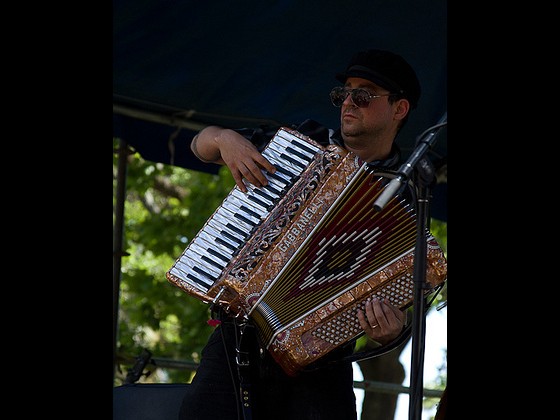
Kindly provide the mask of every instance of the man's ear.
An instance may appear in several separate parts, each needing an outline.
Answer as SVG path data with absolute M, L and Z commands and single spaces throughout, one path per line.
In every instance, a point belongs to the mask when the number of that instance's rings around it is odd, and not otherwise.
M 403 120 L 406 116 L 408 113 L 410 109 L 410 104 L 408 100 L 403 98 L 404 99 L 399 99 L 396 104 L 396 107 L 395 118 L 399 120 Z

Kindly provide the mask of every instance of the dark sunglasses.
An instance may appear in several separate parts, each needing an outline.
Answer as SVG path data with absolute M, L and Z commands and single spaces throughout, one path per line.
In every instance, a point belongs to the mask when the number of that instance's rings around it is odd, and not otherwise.
M 349 89 L 342 87 L 336 87 L 331 90 L 330 94 L 330 98 L 332 103 L 335 107 L 340 107 L 349 95 L 351 95 L 351 100 L 357 107 L 364 108 L 368 107 L 371 101 L 376 98 L 395 95 L 396 94 L 390 93 L 386 94 L 378 95 L 373 94 L 364 89 L 360 88 L 353 89 Z

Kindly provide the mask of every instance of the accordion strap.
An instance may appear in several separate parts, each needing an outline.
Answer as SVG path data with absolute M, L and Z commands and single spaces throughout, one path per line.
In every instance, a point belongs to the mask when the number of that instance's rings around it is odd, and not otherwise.
M 403 330 L 398 337 L 394 339 L 391 343 L 368 351 L 357 352 L 349 356 L 342 358 L 339 362 L 356 362 L 380 356 L 389 352 L 396 348 L 406 341 L 410 337 L 411 333 L 411 325 L 407 325 Z
M 243 420 L 252 420 L 252 402 L 251 400 L 252 396 L 251 385 L 249 380 L 250 376 L 249 368 L 250 366 L 250 355 L 247 340 L 244 340 L 244 336 L 248 331 L 249 328 L 253 328 L 255 327 L 248 322 L 244 321 L 240 323 L 234 321 L 236 342 L 236 362 L 239 380 L 239 396 L 242 408 L 243 416 Z

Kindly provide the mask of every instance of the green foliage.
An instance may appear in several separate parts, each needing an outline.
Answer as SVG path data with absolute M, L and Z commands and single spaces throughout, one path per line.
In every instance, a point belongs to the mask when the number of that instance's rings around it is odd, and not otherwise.
M 432 218 L 430 222 L 430 231 L 436 239 L 444 253 L 447 257 L 447 223 L 439 220 Z
M 137 154 L 133 154 L 128 157 L 127 167 L 123 249 L 129 255 L 122 258 L 117 354 L 122 357 L 131 358 L 137 357 L 145 347 L 152 353 L 152 357 L 197 362 L 200 352 L 212 329 L 206 322 L 209 316 L 208 306 L 187 294 L 166 280 L 165 274 L 177 258 L 235 184 L 227 168 L 222 168 L 218 175 L 214 175 L 146 161 Z M 149 377 L 155 382 L 184 382 L 189 378 L 185 371 L 158 369 L 157 375 Z M 113 157 L 113 207 L 116 207 L 116 192 L 117 155 Z M 122 365 L 115 384 L 119 385 L 126 375 L 126 366 Z

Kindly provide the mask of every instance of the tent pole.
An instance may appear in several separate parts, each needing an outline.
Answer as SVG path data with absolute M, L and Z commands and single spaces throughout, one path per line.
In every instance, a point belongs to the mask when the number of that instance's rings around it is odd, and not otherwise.
M 117 361 L 118 314 L 119 310 L 120 289 L 121 275 L 122 257 L 129 254 L 122 251 L 123 245 L 124 208 L 126 185 L 127 158 L 130 153 L 127 144 L 125 140 L 119 139 L 119 148 L 115 150 L 118 154 L 117 184 L 115 212 L 113 235 L 113 374 L 113 387 L 114 385 Z

